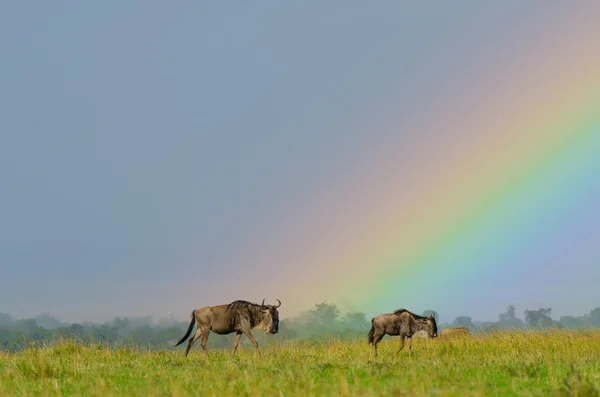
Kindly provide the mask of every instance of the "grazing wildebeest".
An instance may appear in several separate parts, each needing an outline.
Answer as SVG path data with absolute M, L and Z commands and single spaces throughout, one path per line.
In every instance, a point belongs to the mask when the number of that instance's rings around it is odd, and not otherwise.
M 262 329 L 267 333 L 274 334 L 278 332 L 279 318 L 279 314 L 277 309 L 281 306 L 281 301 L 277 300 L 279 305 L 264 305 L 264 299 L 260 305 L 241 300 L 237 300 L 227 305 L 209 306 L 192 311 L 191 322 L 187 331 L 183 337 L 175 346 L 182 344 L 190 335 L 193 329 L 195 323 L 197 323 L 197 330 L 194 336 L 190 338 L 186 349 L 185 356 L 187 356 L 193 344 L 202 336 L 201 345 L 208 358 L 208 353 L 206 344 L 210 331 L 222 335 L 236 332 L 232 356 L 233 359 L 242 334 L 245 334 L 252 343 L 258 356 L 261 357 L 258 345 L 251 332 L 252 329 Z
M 469 335 L 469 331 L 466 327 L 460 326 L 461 327 L 447 328 L 440 331 L 440 337 L 459 336 L 464 336 Z
M 377 357 L 377 345 L 386 334 L 393 336 L 400 335 L 400 346 L 398 350 L 394 355 L 395 356 L 404 348 L 404 339 L 408 338 L 408 347 L 409 357 L 411 354 L 412 336 L 419 331 L 426 331 L 429 337 L 433 338 L 437 337 L 437 324 L 432 312 L 429 317 L 419 316 L 405 309 L 400 309 L 388 314 L 382 314 L 377 316 L 372 319 L 372 326 L 368 334 L 368 340 L 369 344 L 373 344 L 375 357 Z

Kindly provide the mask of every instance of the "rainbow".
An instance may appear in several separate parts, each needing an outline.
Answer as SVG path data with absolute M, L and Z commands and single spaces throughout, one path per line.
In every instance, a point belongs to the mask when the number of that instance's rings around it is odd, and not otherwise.
M 491 147 L 482 142 L 471 149 L 473 155 L 416 196 L 414 201 L 399 211 L 389 210 L 388 225 L 379 225 L 384 234 L 377 235 L 362 254 L 343 259 L 332 271 L 351 275 L 329 299 L 334 302 L 354 295 L 353 304 L 358 305 L 366 299 L 369 311 L 379 307 L 393 308 L 401 302 L 406 305 L 438 307 L 440 300 L 461 304 L 461 294 L 467 300 L 476 295 L 485 299 L 487 289 L 500 294 L 496 287 L 513 289 L 521 281 L 530 283 L 546 271 L 557 271 L 551 266 L 569 266 L 551 259 L 556 253 L 551 246 L 578 227 L 571 221 L 578 216 L 583 216 L 593 203 L 587 202 L 594 180 L 600 173 L 600 97 L 584 101 L 588 105 L 576 107 L 563 116 L 543 117 L 556 114 L 556 103 L 539 112 L 540 121 L 524 123 L 519 134 L 508 134 Z M 600 254 L 594 242 L 587 242 L 588 255 L 581 254 L 591 267 Z M 366 284 L 372 286 L 363 293 L 357 292 Z
M 526 283 L 535 282 L 536 275 L 543 279 L 548 271 L 561 273 L 552 257 L 558 253 L 551 246 L 569 233 L 578 230 L 572 219 L 585 214 L 593 204 L 589 200 L 589 190 L 600 173 L 600 98 L 592 98 L 589 108 L 583 107 L 564 116 L 564 121 L 550 120 L 524 126 L 521 139 L 507 140 L 505 144 L 489 148 L 483 145 L 473 152 L 486 154 L 477 156 L 446 177 L 449 182 L 436 185 L 422 197 L 426 197 L 412 212 L 413 216 L 403 220 L 404 228 L 388 240 L 390 245 L 397 244 L 375 260 L 381 271 L 387 274 L 387 280 L 376 280 L 378 292 L 370 294 L 368 298 L 378 305 L 396 306 L 399 296 L 410 302 L 410 296 L 419 296 L 419 290 L 428 291 L 431 286 L 435 292 L 429 304 L 433 305 L 441 299 L 461 298 L 461 290 L 469 291 L 464 298 L 472 300 L 474 293 L 484 299 L 487 291 L 502 293 L 493 287 L 513 289 L 522 279 Z M 593 242 L 587 245 L 589 255 L 584 256 L 592 267 L 594 259 L 600 259 L 600 253 Z M 570 252 L 570 260 L 574 259 L 576 252 Z M 432 209 L 424 215 L 422 208 Z M 422 298 L 416 298 L 414 304 L 418 305 Z M 424 281 L 402 282 L 403 279 Z M 569 266 L 564 262 L 557 262 L 562 266 Z M 553 114 L 550 109 L 544 114 Z
M 360 162 L 362 168 L 329 188 L 327 204 L 301 216 L 319 218 L 318 223 L 294 229 L 290 240 L 311 241 L 314 254 L 308 255 L 291 248 L 277 256 L 277 261 L 307 270 L 311 276 L 305 279 L 292 271 L 286 286 L 291 300 L 300 300 L 305 307 L 317 300 L 326 300 L 375 313 L 403 306 L 424 310 L 431 308 L 442 310 L 467 305 L 474 300 L 488 302 L 494 316 L 513 300 L 521 302 L 555 302 L 550 297 L 560 293 L 561 282 L 569 282 L 569 269 L 574 260 L 584 269 L 595 268 L 600 255 L 597 242 L 582 235 L 581 224 L 600 196 L 600 53 L 591 51 L 600 36 L 580 33 L 574 26 L 572 36 L 547 41 L 547 48 L 524 48 L 508 62 L 485 70 L 471 85 L 443 105 L 424 110 L 420 122 L 401 128 L 391 120 L 385 128 L 390 131 L 390 140 L 372 152 L 377 154 Z M 436 143 L 425 139 L 429 131 L 445 131 L 449 133 L 435 135 Z M 395 131 L 410 127 L 412 141 Z M 433 121 L 424 115 L 436 115 Z M 414 151 L 403 149 L 410 144 Z
M 597 242 L 599 226 L 592 223 L 600 197 L 600 53 L 597 49 L 600 27 L 593 13 L 573 11 L 568 21 L 558 14 L 563 34 L 557 34 L 552 21 L 539 26 L 532 25 L 529 39 L 493 53 L 494 57 L 476 60 L 472 68 L 455 79 L 461 83 L 433 98 L 419 98 L 419 108 L 406 111 L 398 106 L 400 116 L 392 115 L 371 125 L 355 127 L 382 132 L 341 154 L 332 149 L 330 162 L 337 171 L 315 175 L 315 189 L 261 225 L 255 249 L 243 252 L 244 263 L 258 276 L 250 288 L 244 282 L 235 288 L 240 294 L 260 297 L 266 289 L 282 300 L 288 317 L 322 301 L 336 302 L 345 310 L 359 310 L 374 314 L 404 307 L 415 311 L 431 309 L 457 316 L 457 311 L 483 319 L 488 311 L 493 319 L 508 303 L 549 304 L 557 311 L 573 311 L 573 307 L 560 306 L 566 283 L 570 285 L 571 302 L 594 301 L 589 288 L 572 287 L 599 279 L 600 247 Z

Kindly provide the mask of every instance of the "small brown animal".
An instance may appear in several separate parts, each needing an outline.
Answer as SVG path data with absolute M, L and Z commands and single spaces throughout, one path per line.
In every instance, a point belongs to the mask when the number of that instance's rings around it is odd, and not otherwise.
M 428 339 L 430 338 L 428 332 L 424 330 L 422 330 L 415 332 L 412 337 L 424 339 Z
M 189 339 L 185 354 L 186 357 L 194 343 L 202 336 L 201 345 L 208 358 L 208 351 L 206 347 L 206 342 L 211 331 L 221 335 L 236 333 L 232 355 L 232 359 L 235 354 L 242 334 L 245 334 L 254 346 L 256 354 L 261 357 L 258 345 L 251 332 L 252 329 L 263 329 L 266 333 L 276 334 L 278 330 L 279 318 L 277 309 L 281 306 L 281 301 L 277 300 L 279 304 L 277 306 L 271 305 L 264 305 L 264 298 L 260 305 L 241 300 L 237 300 L 227 305 L 209 306 L 192 311 L 191 318 L 191 322 L 187 331 L 183 337 L 175 346 L 182 344 L 191 334 L 195 323 L 197 323 L 197 330 L 194 336 Z
M 466 327 L 460 326 L 462 327 L 447 328 L 440 331 L 440 337 L 460 336 L 464 336 L 469 335 L 469 331 Z
M 377 316 L 372 319 L 372 326 L 368 334 L 368 342 L 373 345 L 375 358 L 377 355 L 377 345 L 386 334 L 393 336 L 400 335 L 400 346 L 398 350 L 394 355 L 395 357 L 404 347 L 404 339 L 408 338 L 408 347 L 409 357 L 411 354 L 412 336 L 417 332 L 425 330 L 428 336 L 433 338 L 437 337 L 437 324 L 432 312 L 429 317 L 423 317 L 410 312 L 405 309 L 400 309 L 388 314 L 382 314 Z

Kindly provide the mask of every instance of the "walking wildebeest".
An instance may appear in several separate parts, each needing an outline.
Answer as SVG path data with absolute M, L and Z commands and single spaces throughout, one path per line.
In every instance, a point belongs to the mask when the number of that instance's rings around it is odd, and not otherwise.
M 187 331 L 183 337 L 175 346 L 182 344 L 190 335 L 196 322 L 197 322 L 197 330 L 194 336 L 190 338 L 186 349 L 185 356 L 187 356 L 194 343 L 202 336 L 201 345 L 208 358 L 208 352 L 206 344 L 210 331 L 223 335 L 236 332 L 232 356 L 233 359 L 242 334 L 245 334 L 252 343 L 258 356 L 261 357 L 258 345 L 251 332 L 252 329 L 262 329 L 267 333 L 275 334 L 278 332 L 279 318 L 279 314 L 277 309 L 281 306 L 281 301 L 277 300 L 280 303 L 276 306 L 272 305 L 264 305 L 264 298 L 261 305 L 241 300 L 237 300 L 227 305 L 209 306 L 192 311 L 191 322 Z
M 411 354 L 412 336 L 419 331 L 426 331 L 429 337 L 433 338 L 437 337 L 437 324 L 432 312 L 429 317 L 419 316 L 405 309 L 400 309 L 388 314 L 382 314 L 377 316 L 372 319 L 372 326 L 368 334 L 368 340 L 369 344 L 373 344 L 375 357 L 377 357 L 377 346 L 384 336 L 386 334 L 393 336 L 400 335 L 400 347 L 394 355 L 395 357 L 404 347 L 404 338 L 408 338 L 408 347 L 409 357 Z
M 440 331 L 440 337 L 458 336 L 462 336 L 469 335 L 469 329 L 463 326 L 459 326 L 461 327 L 447 328 Z

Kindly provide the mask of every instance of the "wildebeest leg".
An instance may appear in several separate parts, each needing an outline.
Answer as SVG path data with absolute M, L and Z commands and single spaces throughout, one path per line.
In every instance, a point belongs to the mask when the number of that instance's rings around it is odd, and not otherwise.
M 381 341 L 385 334 L 383 331 L 376 331 L 373 342 L 374 350 L 374 356 L 377 357 L 378 355 L 377 346 L 380 341 Z
M 208 351 L 206 345 L 208 337 L 210 333 L 210 329 L 206 329 L 202 334 L 201 346 L 204 351 L 206 353 L 207 359 L 209 356 Z
M 187 357 L 188 354 L 191 348 L 195 342 L 199 339 L 202 334 L 202 331 L 199 327 L 193 337 L 189 339 L 187 349 L 186 347 L 185 356 Z
M 258 347 L 258 344 L 253 336 L 250 331 L 244 331 L 244 333 L 255 347 L 255 351 L 258 355 L 260 359 L 261 358 L 261 354 Z
M 238 331 L 235 337 L 234 341 L 234 345 L 232 355 L 232 360 L 236 352 L 240 340 L 242 333 L 243 332 Z
M 407 340 L 408 338 L 408 348 L 409 358 L 411 358 L 411 351 L 412 341 L 412 337 L 408 337 Z
M 405 335 L 400 334 L 400 346 L 396 353 L 394 355 L 395 358 L 403 349 L 404 347 L 404 341 Z

